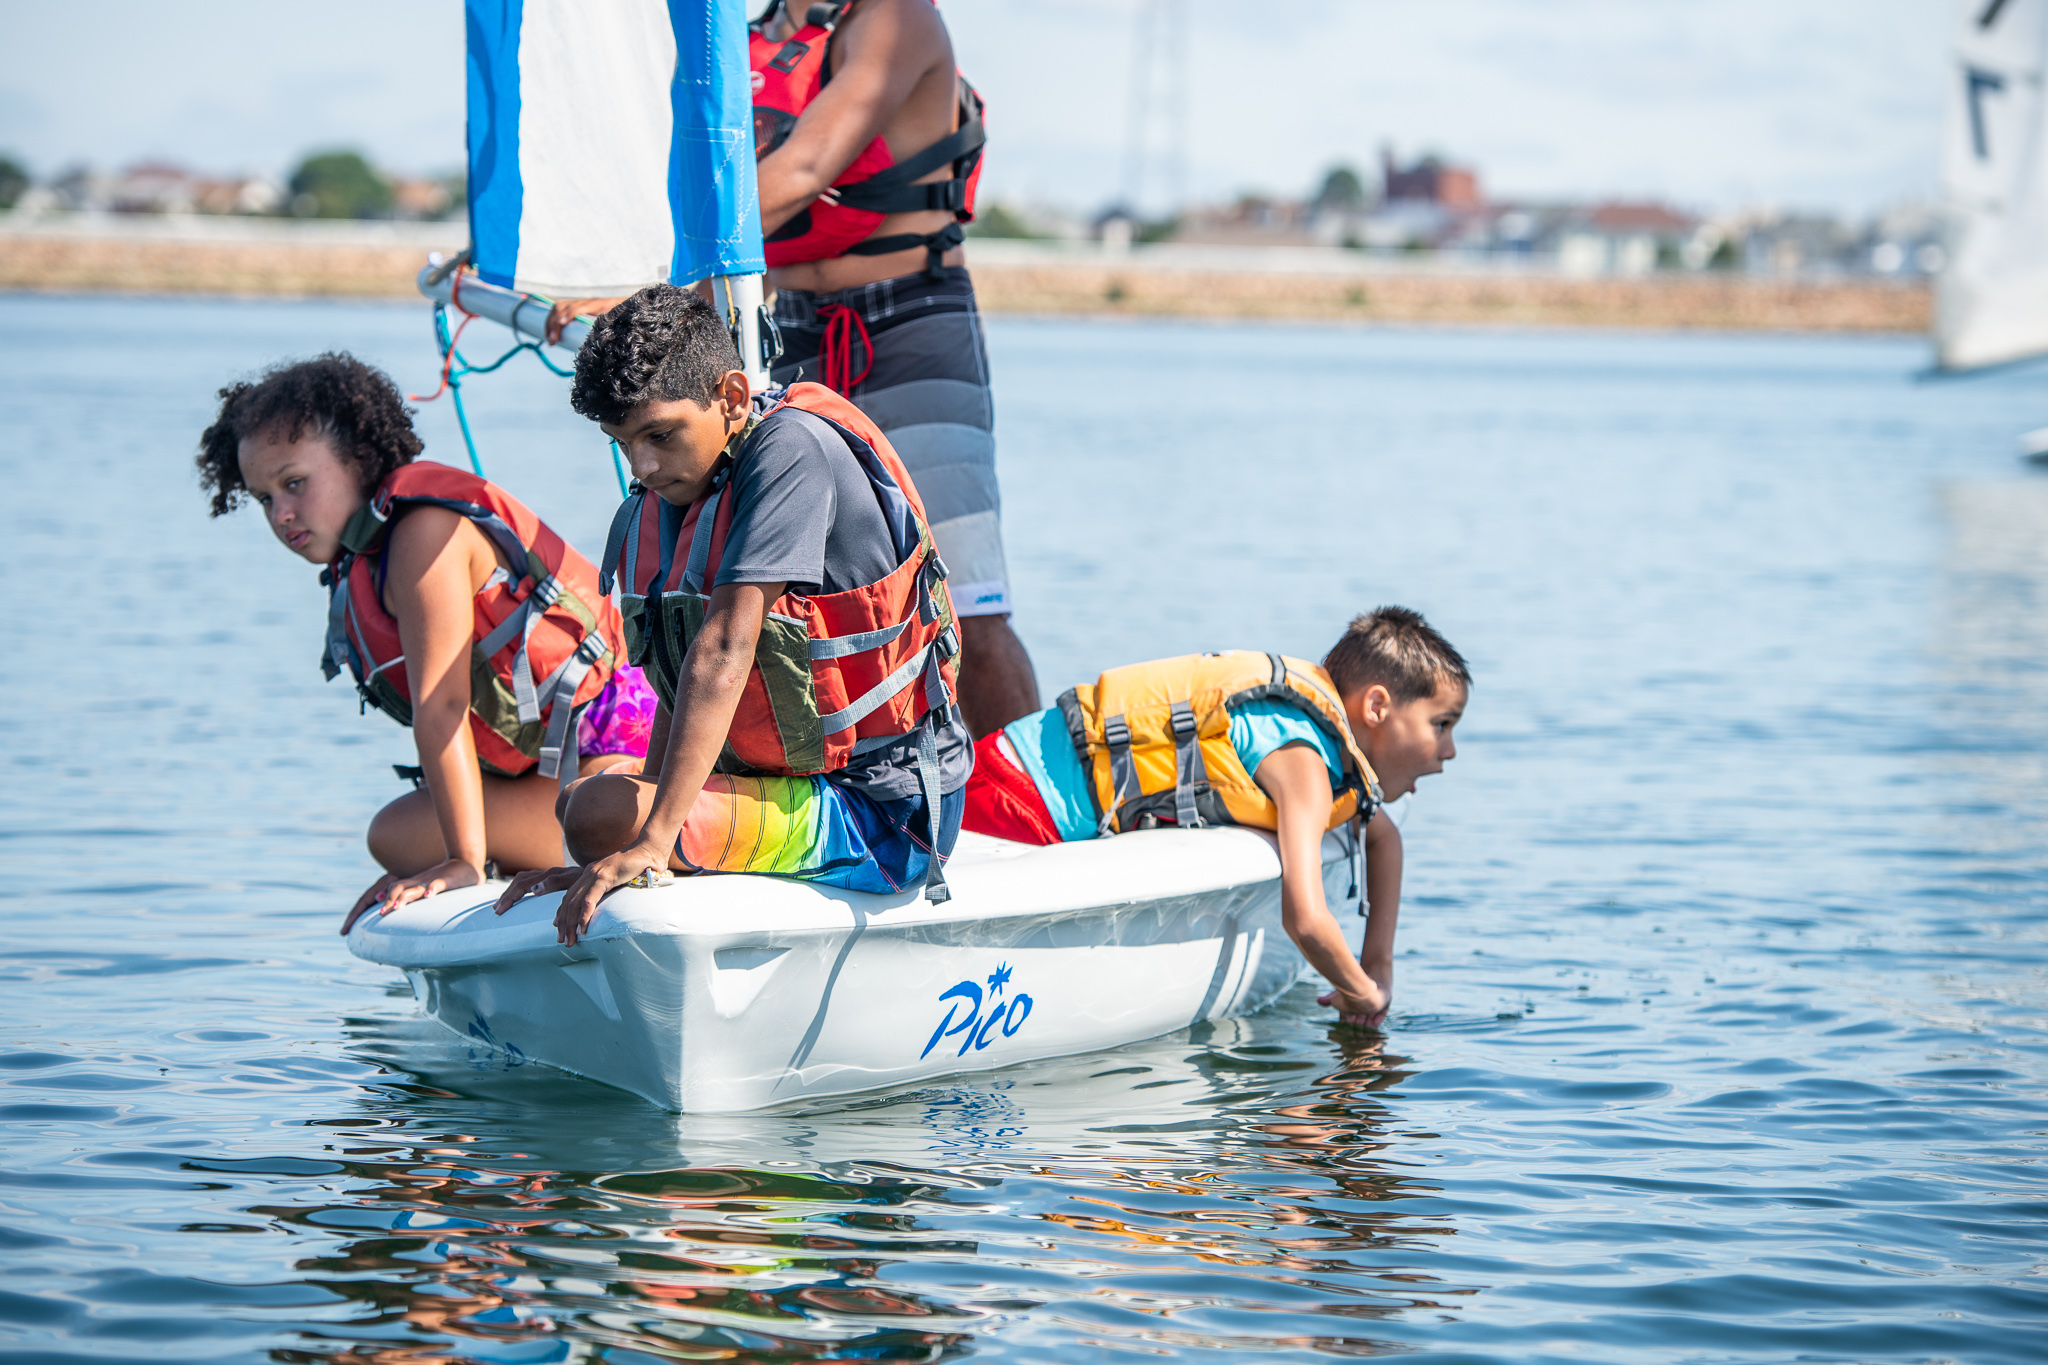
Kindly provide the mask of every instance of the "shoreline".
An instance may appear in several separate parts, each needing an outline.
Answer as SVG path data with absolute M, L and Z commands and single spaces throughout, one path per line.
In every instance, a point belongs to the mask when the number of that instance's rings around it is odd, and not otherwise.
M 976 239 L 967 248 L 982 308 L 991 314 L 1596 328 L 1890 334 L 1926 332 L 1932 320 L 1932 292 L 1925 283 L 1856 279 L 1781 279 L 1693 272 L 1637 276 L 1569 277 L 1528 262 L 1393 260 L 1330 249 L 1208 248 L 1172 245 L 1111 254 L 1096 247 Z M 273 298 L 417 300 L 413 281 L 429 250 L 454 251 L 467 235 L 462 223 L 347 224 L 227 220 L 0 220 L 0 292 Z

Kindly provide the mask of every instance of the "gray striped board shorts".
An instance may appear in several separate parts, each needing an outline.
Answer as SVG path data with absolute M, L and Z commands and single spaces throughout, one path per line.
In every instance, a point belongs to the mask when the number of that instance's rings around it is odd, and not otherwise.
M 783 290 L 776 295 L 773 314 L 784 348 L 770 375 L 777 385 L 805 380 L 829 384 L 846 395 L 882 429 L 908 470 L 925 506 L 937 548 L 947 567 L 955 611 L 962 616 L 1009 614 L 1012 602 L 1002 535 L 987 354 L 969 272 L 950 266 L 935 281 L 922 272 L 830 293 Z

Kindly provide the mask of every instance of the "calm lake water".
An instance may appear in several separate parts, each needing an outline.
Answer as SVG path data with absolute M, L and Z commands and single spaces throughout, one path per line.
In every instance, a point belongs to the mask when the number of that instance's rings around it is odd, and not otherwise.
M 0 795 L 0 1355 L 11 1361 L 1281 1360 L 1406 1353 L 1431 1361 L 2035 1361 L 2048 1344 L 2048 482 L 2015 461 L 2014 435 L 2048 421 L 2048 373 L 1916 384 L 1916 341 L 1410 331 L 997 320 L 990 325 L 1020 625 L 1049 692 L 1131 659 L 1230 645 L 1318 654 L 1352 612 L 1390 601 L 1422 608 L 1471 658 L 1478 679 L 1458 759 L 1412 812 L 1395 1018 L 1383 1039 L 1335 1031 L 1305 986 L 1269 1013 L 1125 1049 L 788 1113 L 693 1120 L 537 1066 L 511 1070 L 417 1017 L 403 978 L 349 957 L 333 930 L 372 870 L 359 835 L 411 744 L 316 672 L 323 594 L 250 513 L 209 523 L 190 466 L 217 385 L 274 359 L 345 346 L 426 390 L 434 361 L 424 307 L 29 299 L 0 297 L 0 691 L 11 711 Z M 605 445 L 528 357 L 470 386 L 488 471 L 590 548 L 617 498 Z M 447 402 L 423 408 L 430 455 L 462 460 Z

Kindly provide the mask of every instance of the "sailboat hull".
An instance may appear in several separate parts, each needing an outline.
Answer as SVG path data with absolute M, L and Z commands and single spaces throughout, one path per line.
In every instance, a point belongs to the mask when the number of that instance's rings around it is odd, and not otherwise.
M 1269 1005 L 1307 970 L 1281 923 L 1279 860 L 1273 839 L 1254 830 L 1159 830 L 1042 849 L 964 834 L 949 871 L 953 900 L 934 906 L 918 895 L 874 896 L 755 876 L 698 877 L 614 894 L 578 946 L 556 944 L 552 920 L 559 896 L 539 897 L 494 916 L 495 886 L 444 894 L 359 923 L 348 942 L 358 956 L 404 969 L 426 1013 L 476 1044 L 623 1088 L 676 1112 L 736 1112 L 1114 1047 Z M 1350 909 L 1349 840 L 1334 833 L 1324 841 L 1326 892 L 1356 949 L 1365 921 Z

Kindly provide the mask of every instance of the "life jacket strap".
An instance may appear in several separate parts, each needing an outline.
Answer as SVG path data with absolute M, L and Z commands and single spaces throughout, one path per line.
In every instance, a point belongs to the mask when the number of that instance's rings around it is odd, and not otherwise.
M 1198 737 L 1198 725 L 1189 701 L 1175 701 L 1170 708 L 1170 719 L 1175 740 L 1176 758 L 1175 808 L 1177 825 L 1183 829 L 1207 828 L 1207 822 L 1200 816 L 1196 801 L 1196 784 L 1207 784 L 1206 768 Z
M 946 903 L 952 895 L 944 877 L 945 856 L 941 848 L 942 804 L 941 785 L 935 734 L 940 712 L 928 713 L 927 722 L 919 725 L 917 755 L 920 784 L 926 805 L 930 848 L 923 898 L 932 903 Z
M 622 550 L 626 550 L 629 575 L 638 571 L 639 534 L 646 494 L 646 489 L 635 480 L 629 494 L 615 514 L 608 532 L 605 551 L 600 567 L 600 590 L 606 596 L 611 596 L 617 577 L 616 572 Z M 642 585 L 628 581 L 628 591 L 638 590 Z
M 841 710 L 821 716 L 820 723 L 823 733 L 830 735 L 849 729 L 910 686 L 927 669 L 937 672 L 944 661 L 954 653 L 950 628 L 947 633 L 913 656 L 891 674 Z
M 1365 826 L 1371 815 L 1361 803 L 1361 814 L 1354 816 L 1352 823 L 1350 857 L 1351 884 L 1347 896 L 1358 900 L 1358 912 L 1362 917 L 1369 912 L 1363 893 L 1364 836 Z
M 323 569 L 322 574 L 329 587 L 330 599 L 325 647 L 320 661 L 324 680 L 332 681 L 344 666 L 349 666 L 359 678 L 363 671 L 358 660 L 353 658 L 353 648 L 347 633 L 350 558 L 345 557 L 332 569 Z
M 922 246 L 927 254 L 925 273 L 928 279 L 936 281 L 942 278 L 942 256 L 948 251 L 964 242 L 964 228 L 956 221 L 929 235 L 909 233 L 870 239 L 848 248 L 845 254 L 865 256 L 890 254 Z
M 812 660 L 837 659 L 883 647 L 897 639 L 910 625 L 910 619 L 906 618 L 892 626 L 852 635 L 815 638 L 809 641 L 809 655 Z
M 888 214 L 928 210 L 963 212 L 967 203 L 968 174 L 962 172 L 947 180 L 920 184 L 912 183 L 935 170 L 979 152 L 986 143 L 985 130 L 980 118 L 972 113 L 960 128 L 911 157 L 852 184 L 839 187 L 838 200 L 843 207 Z
M 714 486 L 699 510 L 681 586 L 684 591 L 701 596 L 708 596 L 708 590 L 704 582 L 717 516 L 725 490 L 725 469 L 715 477 Z
M 512 686 L 520 724 L 531 724 L 539 721 L 542 702 L 533 680 L 529 653 L 532 632 L 542 617 L 563 596 L 564 588 L 557 576 L 550 575 L 538 582 L 517 609 L 487 635 L 477 647 L 484 659 L 491 659 L 516 636 L 519 643 L 512 669 Z
M 586 674 L 609 653 L 609 646 L 594 632 L 583 638 L 575 650 L 544 683 L 545 699 L 552 708 L 539 752 L 539 770 L 544 777 L 557 779 L 564 785 L 573 780 L 578 768 L 573 747 L 576 733 L 574 722 L 580 710 L 572 704 Z
M 1098 825 L 1098 836 L 1107 837 L 1117 834 L 1119 814 L 1126 800 L 1136 798 L 1141 792 L 1131 753 L 1131 734 L 1123 714 L 1119 713 L 1106 718 L 1104 722 L 1104 738 L 1109 747 L 1111 762 L 1112 797 Z

